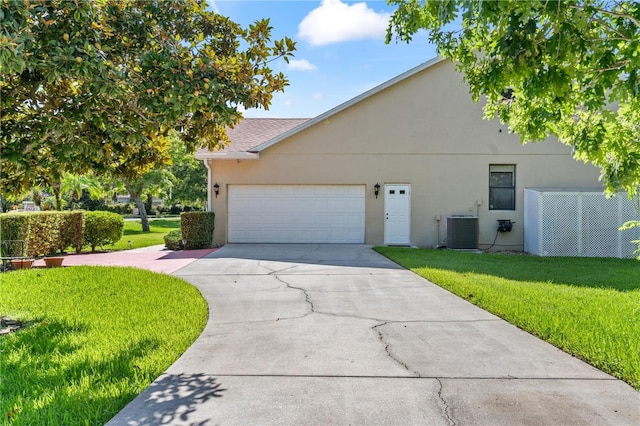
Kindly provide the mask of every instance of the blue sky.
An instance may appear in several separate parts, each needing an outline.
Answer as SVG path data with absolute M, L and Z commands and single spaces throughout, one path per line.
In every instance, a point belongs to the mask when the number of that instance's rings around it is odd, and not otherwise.
M 290 83 L 283 93 L 276 94 L 269 110 L 248 110 L 244 112 L 244 117 L 270 117 L 275 118 L 314 117 L 426 61 L 436 56 L 435 48 L 429 44 L 424 33 L 418 34 L 411 44 L 391 42 L 388 46 L 384 41 L 388 19 L 393 10 L 385 1 L 309 0 L 252 0 L 208 0 L 210 6 L 217 12 L 230 18 L 245 27 L 259 19 L 269 18 L 273 29 L 273 40 L 287 36 L 297 42 L 297 49 L 288 66 L 283 60 L 273 63 L 273 69 L 284 72 Z

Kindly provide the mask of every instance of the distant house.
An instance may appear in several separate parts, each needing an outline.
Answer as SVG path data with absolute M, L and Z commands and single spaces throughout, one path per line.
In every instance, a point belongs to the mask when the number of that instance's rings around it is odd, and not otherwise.
M 500 123 L 483 119 L 482 104 L 472 102 L 467 87 L 450 62 L 435 58 L 313 119 L 245 119 L 229 133 L 232 145 L 220 151 L 199 150 L 195 157 L 204 161 L 209 171 L 209 208 L 216 212 L 214 240 L 217 245 L 228 243 L 360 243 L 379 245 L 410 245 L 422 247 L 489 248 L 504 250 L 522 250 L 524 246 L 524 188 L 599 188 L 599 170 L 572 159 L 571 149 L 554 140 L 524 145 Z
M 113 198 L 112 199 L 113 202 L 118 203 L 123 203 L 127 204 L 132 202 L 131 198 L 129 194 L 115 194 Z M 152 206 L 156 207 L 157 206 L 162 204 L 163 200 L 159 198 L 154 196 L 153 198 L 152 196 Z M 144 201 L 146 198 L 146 194 L 143 198 Z

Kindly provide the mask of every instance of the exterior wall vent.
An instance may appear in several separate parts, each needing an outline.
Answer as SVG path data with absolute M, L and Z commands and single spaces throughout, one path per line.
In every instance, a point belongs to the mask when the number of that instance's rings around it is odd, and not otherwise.
M 447 249 L 478 249 L 478 240 L 479 228 L 478 217 L 472 216 L 455 215 L 453 216 L 447 217 Z

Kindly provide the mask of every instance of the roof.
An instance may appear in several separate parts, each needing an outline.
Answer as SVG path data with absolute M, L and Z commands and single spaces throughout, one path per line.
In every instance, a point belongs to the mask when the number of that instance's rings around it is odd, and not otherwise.
M 312 126 L 319 123 L 364 100 L 443 61 L 443 58 L 436 57 L 403 73 L 324 113 L 312 119 L 268 119 L 248 118 L 243 120 L 233 129 L 227 132 L 232 141 L 231 146 L 221 151 L 212 152 L 205 149 L 199 150 L 196 154 L 197 159 L 215 158 L 220 159 L 258 158 L 259 152 Z
M 244 118 L 233 128 L 227 128 L 227 134 L 231 142 L 230 145 L 216 151 L 210 151 L 205 148 L 199 149 L 196 154 L 196 158 L 200 159 L 211 158 L 240 158 L 245 157 L 244 153 L 250 152 L 256 147 L 295 127 L 300 125 L 309 120 L 309 118 Z

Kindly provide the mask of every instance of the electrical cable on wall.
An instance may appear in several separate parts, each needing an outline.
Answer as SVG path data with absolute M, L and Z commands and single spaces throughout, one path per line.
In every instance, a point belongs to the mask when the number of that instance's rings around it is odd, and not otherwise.
M 495 237 L 492 244 L 487 248 L 486 248 L 481 251 L 487 251 L 491 249 L 495 244 L 497 240 L 497 238 L 500 232 L 500 230 L 497 230 L 496 233 Z
M 497 228 L 495 237 L 493 242 L 488 248 L 481 250 L 483 251 L 487 251 L 491 249 L 495 244 L 500 233 L 511 232 L 512 228 L 515 223 L 510 220 L 498 220 L 498 228 Z

